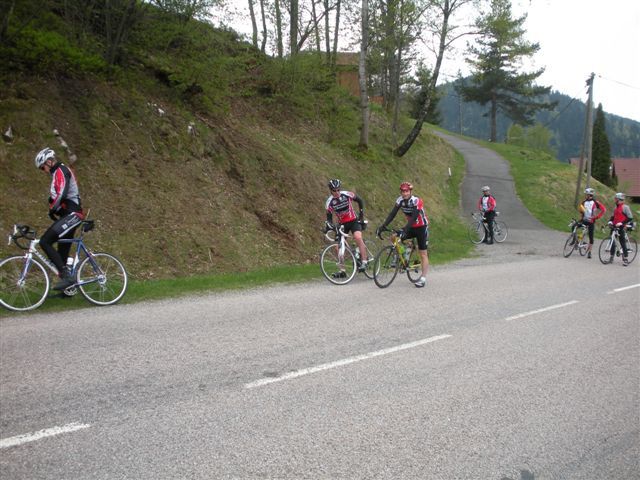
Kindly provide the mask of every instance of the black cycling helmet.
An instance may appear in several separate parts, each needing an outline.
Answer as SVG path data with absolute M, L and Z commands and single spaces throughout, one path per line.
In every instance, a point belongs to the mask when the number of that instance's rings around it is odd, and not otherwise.
M 341 181 L 338 179 L 332 179 L 328 181 L 328 186 L 331 190 L 335 190 L 339 189 L 341 185 Z

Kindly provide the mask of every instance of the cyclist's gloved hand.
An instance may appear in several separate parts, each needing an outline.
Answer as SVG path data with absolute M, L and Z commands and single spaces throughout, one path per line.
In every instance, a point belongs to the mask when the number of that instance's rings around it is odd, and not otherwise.
M 406 238 L 407 234 L 407 232 L 403 229 L 401 229 L 398 234 L 400 240 L 404 240 Z
M 378 238 L 382 238 L 381 235 L 381 234 L 384 229 L 384 227 L 383 226 L 379 226 L 378 228 L 377 226 L 375 233 Z
M 613 226 L 613 225 L 612 221 L 610 221 L 606 224 L 609 226 Z
M 57 216 L 55 214 L 53 210 L 49 210 L 48 214 L 49 218 L 55 221 L 57 220 Z
M 622 226 L 622 222 L 617 222 L 615 226 L 619 228 L 620 227 Z
M 325 225 L 327 230 L 325 231 L 333 230 L 335 229 L 335 225 L 332 223 L 327 221 Z
M 359 223 L 363 223 L 364 221 L 364 211 L 362 210 L 360 210 L 358 217 L 358 221 Z

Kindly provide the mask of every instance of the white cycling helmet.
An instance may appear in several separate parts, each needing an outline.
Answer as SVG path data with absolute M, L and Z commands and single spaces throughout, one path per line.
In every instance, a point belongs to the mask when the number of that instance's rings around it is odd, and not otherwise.
M 624 201 L 625 199 L 625 194 L 621 192 L 619 192 L 615 194 L 615 199 Z
M 46 161 L 52 158 L 55 158 L 55 153 L 52 149 L 47 147 L 42 150 L 36 155 L 35 160 L 35 164 L 38 169 L 40 169 Z
M 490 187 L 488 186 L 483 186 L 482 188 L 482 192 L 488 192 L 490 191 Z
M 586 188 L 584 191 L 585 194 L 588 195 L 595 195 L 595 190 L 592 188 Z

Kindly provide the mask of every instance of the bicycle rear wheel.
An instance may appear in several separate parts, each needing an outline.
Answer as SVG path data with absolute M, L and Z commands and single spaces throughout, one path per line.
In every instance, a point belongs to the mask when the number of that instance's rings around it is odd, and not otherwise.
M 78 287 L 85 298 L 90 302 L 96 305 L 103 306 L 115 304 L 123 297 L 126 291 L 128 283 L 128 276 L 124 266 L 115 256 L 105 253 L 93 253 L 83 260 L 78 269 L 77 277 Z
M 375 258 L 374 267 L 374 281 L 379 288 L 386 288 L 392 283 L 396 276 L 400 265 L 400 260 L 394 246 L 390 245 L 380 250 Z
M 420 278 L 422 274 L 422 265 L 420 253 L 416 245 L 413 246 L 409 259 L 406 273 L 409 279 L 412 283 L 416 283 Z
M 331 244 L 326 247 L 321 254 L 320 260 L 320 264 L 323 275 L 332 283 L 338 285 L 342 285 L 346 284 L 352 280 L 356 273 L 356 259 L 352 252 L 349 248 L 345 248 L 343 258 L 339 258 L 339 244 Z
M 612 237 L 607 238 L 603 239 L 600 245 L 599 250 L 599 257 L 600 261 L 604 264 L 608 264 L 612 263 L 615 255 L 615 242 L 613 242 Z
M 571 233 L 567 239 L 564 246 L 563 252 L 563 256 L 567 259 L 571 255 L 576 248 L 576 241 L 575 234 Z
M 468 234 L 469 238 L 473 244 L 478 244 L 482 243 L 485 239 L 486 231 L 482 222 L 476 222 L 469 225 L 468 228 Z
M 26 311 L 34 309 L 40 306 L 44 301 L 48 293 L 50 284 L 48 276 L 44 266 L 37 261 L 32 259 L 28 261 L 28 266 L 25 265 L 25 257 L 21 256 L 15 256 L 4 259 L 0 264 L 0 304 L 7 309 L 14 311 Z M 23 276 L 24 271 L 26 266 L 26 272 Z
M 508 233 L 508 228 L 506 224 L 502 221 L 494 221 L 493 234 L 494 232 L 494 240 L 499 243 L 501 243 L 505 241 L 507 237 Z

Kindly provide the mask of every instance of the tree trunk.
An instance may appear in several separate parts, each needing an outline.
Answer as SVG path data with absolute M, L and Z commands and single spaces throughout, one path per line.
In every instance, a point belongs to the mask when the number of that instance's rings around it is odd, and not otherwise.
M 336 7 L 335 27 L 334 36 L 334 42 L 333 49 L 331 67 L 335 68 L 337 57 L 338 42 L 339 32 L 340 16 L 341 4 L 341 0 L 337 0 Z
M 412 146 L 419 134 L 428 112 L 438 79 L 439 73 L 443 59 L 445 48 L 447 43 L 446 40 L 449 28 L 448 25 L 449 19 L 453 9 L 449 0 L 445 0 L 444 5 L 442 10 L 443 14 L 443 18 L 442 27 L 440 31 L 440 40 L 436 63 L 433 73 L 428 92 L 415 124 L 403 143 L 394 151 L 395 155 L 400 157 L 404 155 Z
M 265 47 L 267 39 L 267 29 L 265 11 L 264 4 L 264 0 L 260 0 L 260 4 L 262 23 L 262 40 L 260 49 L 262 53 L 265 53 Z
M 312 0 L 312 11 L 314 27 L 315 34 L 316 48 L 317 52 L 321 55 L 321 46 L 319 29 L 319 25 L 316 7 L 316 0 Z
M 327 66 L 331 64 L 330 36 L 329 17 L 329 0 L 324 0 L 325 16 L 325 36 L 326 56 L 326 60 Z
M 0 43 L 2 43 L 6 35 L 10 18 L 13 12 L 15 5 L 15 0 L 10 0 L 8 3 L 8 8 L 6 8 L 6 2 L 3 1 L 2 3 L 5 7 L 4 12 L 0 14 L 2 17 L 0 20 Z
M 256 19 L 254 10 L 253 1 L 254 0 L 248 0 L 248 3 L 250 15 L 252 26 L 252 41 L 253 45 L 257 50 L 258 46 L 258 32 Z
M 276 27 L 277 37 L 277 50 L 278 58 L 283 58 L 283 50 L 284 50 L 283 46 L 282 25 L 282 20 L 280 6 L 280 0 L 275 0 Z
M 369 106 L 367 90 L 366 61 L 369 35 L 368 32 L 369 28 L 368 23 L 368 0 L 362 0 L 361 17 L 361 26 L 362 34 L 359 61 L 360 104 L 362 120 L 360 136 L 359 147 L 364 150 L 368 149 L 369 123 Z
M 490 119 L 490 141 L 494 144 L 497 140 L 497 101 L 494 94 L 494 97 L 491 102 Z
M 299 4 L 298 0 L 291 0 L 290 23 L 290 53 L 291 57 L 297 56 L 298 50 L 297 44 L 298 38 L 298 30 Z

